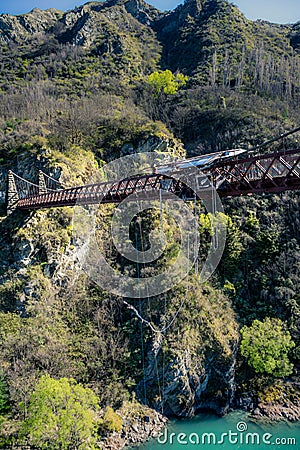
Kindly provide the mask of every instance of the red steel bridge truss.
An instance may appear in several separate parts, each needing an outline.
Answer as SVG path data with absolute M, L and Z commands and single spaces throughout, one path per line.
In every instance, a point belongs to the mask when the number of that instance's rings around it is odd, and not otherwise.
M 194 195 L 184 182 L 184 177 L 172 177 L 175 172 L 162 170 L 159 166 L 154 173 L 139 175 L 124 179 L 68 188 L 62 188 L 58 181 L 40 172 L 39 184 L 34 184 L 10 171 L 8 175 L 8 191 L 7 198 L 8 208 L 27 210 L 54 207 L 73 206 L 77 204 L 119 203 L 130 195 L 136 193 L 146 193 L 155 190 L 163 189 L 182 198 L 188 199 L 193 197 Z M 205 156 L 180 161 L 182 166 L 196 166 L 215 186 L 220 197 L 241 196 L 256 193 L 278 193 L 290 190 L 300 190 L 300 149 L 278 151 L 273 153 L 250 155 L 246 152 L 235 156 L 226 156 L 226 152 L 215 154 L 215 158 L 210 158 L 212 162 L 200 163 Z M 209 187 L 201 182 L 204 177 L 199 176 L 198 188 L 205 190 Z M 176 163 L 173 169 L 184 175 L 184 169 L 176 169 Z

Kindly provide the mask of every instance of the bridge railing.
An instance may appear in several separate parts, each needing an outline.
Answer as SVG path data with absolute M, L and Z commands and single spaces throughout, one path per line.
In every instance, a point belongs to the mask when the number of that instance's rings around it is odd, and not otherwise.
M 251 156 L 241 160 L 224 162 L 215 165 L 211 170 L 211 172 L 217 181 L 217 186 L 222 196 L 228 196 L 245 195 L 249 193 L 274 192 L 281 192 L 285 190 L 289 190 L 300 189 L 300 149 L 281 152 L 276 152 L 271 154 Z
M 153 190 L 163 189 L 182 198 L 194 198 L 185 186 L 183 169 L 180 181 L 172 177 L 172 173 L 156 173 L 139 175 L 129 178 L 74 187 L 63 189 L 58 181 L 40 172 L 39 177 L 39 183 L 35 184 L 26 180 L 10 171 L 8 177 L 8 209 L 18 208 L 23 209 L 34 209 L 55 206 L 72 206 L 78 203 L 90 204 L 97 203 L 117 203 L 135 192 L 142 192 L 146 194 Z M 274 192 L 282 192 L 286 190 L 300 189 L 300 149 L 276 152 L 270 154 L 242 156 L 226 159 L 218 159 L 206 167 L 200 167 L 204 175 L 199 186 L 204 191 L 210 188 L 203 180 L 211 179 L 216 187 L 221 197 L 245 195 L 253 193 Z

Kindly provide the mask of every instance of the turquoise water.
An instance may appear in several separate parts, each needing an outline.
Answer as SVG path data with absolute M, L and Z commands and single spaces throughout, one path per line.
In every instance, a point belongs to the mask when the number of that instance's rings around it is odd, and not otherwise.
M 245 412 L 234 412 L 222 418 L 217 417 L 210 414 L 202 414 L 190 420 L 174 421 L 170 422 L 166 432 L 160 438 L 160 442 L 156 439 L 137 448 L 140 450 L 157 450 L 170 449 L 174 450 L 185 449 L 209 449 L 232 450 L 238 449 L 265 450 L 275 449 L 300 450 L 300 421 L 296 424 L 286 423 L 278 423 L 268 424 L 260 422 L 253 422 Z

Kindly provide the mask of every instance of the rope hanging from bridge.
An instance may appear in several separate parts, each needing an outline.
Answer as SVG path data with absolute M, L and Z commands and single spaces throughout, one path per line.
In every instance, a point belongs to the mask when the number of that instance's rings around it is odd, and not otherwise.
M 146 319 L 143 315 L 140 296 L 139 297 L 139 310 L 129 303 L 123 298 L 123 302 L 126 307 L 134 312 L 136 316 L 141 322 L 141 326 L 144 324 L 150 328 L 153 333 L 162 335 L 173 325 L 187 300 L 188 295 L 189 291 L 189 275 L 187 272 L 186 278 L 186 282 L 185 293 L 181 302 L 177 310 L 170 319 L 168 323 L 161 328 L 156 328 L 154 324 L 150 320 Z M 144 254 L 143 236 L 142 235 L 141 221 L 138 217 L 139 230 L 142 252 Z M 137 271 L 138 285 L 140 288 L 140 280 L 141 276 L 140 269 L 140 263 L 137 255 Z M 187 259 L 189 260 L 191 251 L 190 246 L 191 246 L 190 241 L 189 232 L 187 238 Z M 162 196 L 160 192 L 160 216 L 161 224 L 163 224 L 162 209 Z M 138 245 L 137 232 L 135 229 L 136 250 L 138 256 Z M 148 294 L 148 302 L 149 300 L 149 292 Z M 145 266 L 145 261 L 143 263 Z

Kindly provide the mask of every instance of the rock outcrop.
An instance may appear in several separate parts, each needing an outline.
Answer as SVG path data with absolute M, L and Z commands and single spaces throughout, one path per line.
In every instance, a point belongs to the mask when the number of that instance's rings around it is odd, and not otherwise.
M 30 13 L 16 16 L 5 14 L 0 15 L 0 41 L 7 43 L 12 42 L 18 44 L 26 41 L 35 34 L 48 32 L 52 26 L 53 27 L 62 16 L 62 12 L 51 8 L 47 10 L 43 11 L 38 8 L 34 8 Z
M 179 318 L 176 323 L 180 330 L 176 330 L 176 338 L 171 329 L 164 337 L 158 332 L 148 351 L 145 378 L 139 388 L 140 391 L 145 384 L 147 388 L 147 398 L 150 404 L 168 416 L 185 417 L 192 417 L 199 411 L 209 409 L 220 415 L 225 414 L 232 405 L 235 391 L 235 367 L 239 336 L 234 314 L 225 300 L 220 298 L 214 303 L 212 291 L 204 293 L 200 291 L 196 293 L 192 290 L 191 297 L 193 299 L 190 311 L 188 302 L 179 314 Z M 222 318 L 220 322 L 216 315 Z
M 123 425 L 121 432 L 115 432 L 111 434 L 101 442 L 103 450 L 118 450 L 127 447 L 137 446 L 142 443 L 150 439 L 158 436 L 167 423 L 166 417 L 146 406 L 144 406 L 134 401 L 134 402 L 123 405 L 121 409 L 116 412 L 122 417 Z
M 300 401 L 293 402 L 288 400 L 283 404 L 275 404 L 259 403 L 257 407 L 252 411 L 251 415 L 255 418 L 273 421 L 286 421 L 295 422 L 299 421 L 300 413 Z
M 252 417 L 257 420 L 268 421 L 283 421 L 298 422 L 300 415 L 300 402 L 299 383 L 297 382 L 289 381 L 284 384 L 280 382 L 276 385 L 267 387 L 265 392 L 261 392 L 258 394 L 252 391 L 243 393 L 236 396 L 234 403 L 235 408 L 249 412 Z

